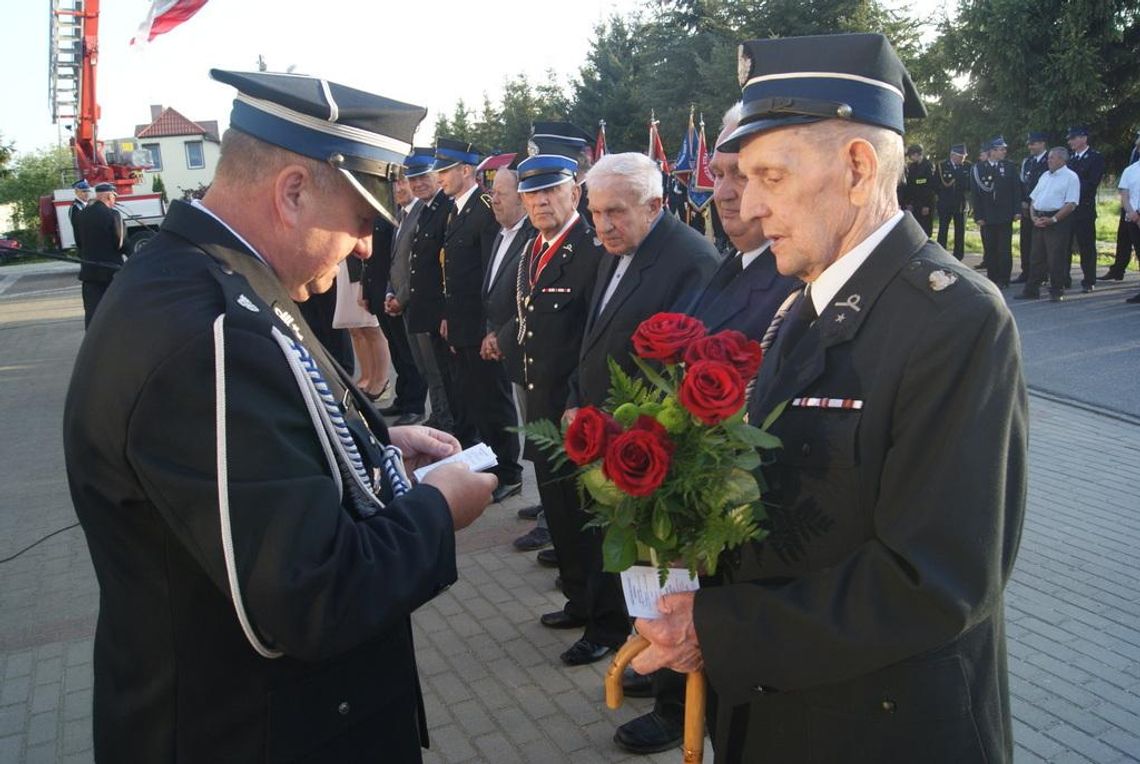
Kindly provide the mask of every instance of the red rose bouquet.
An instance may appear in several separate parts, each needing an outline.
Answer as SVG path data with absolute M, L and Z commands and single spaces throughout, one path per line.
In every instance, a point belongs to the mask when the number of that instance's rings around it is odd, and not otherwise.
M 762 537 L 761 487 L 754 473 L 761 462 L 760 449 L 779 448 L 779 440 L 766 430 L 782 407 L 758 428 L 745 422 L 746 389 L 762 363 L 761 345 L 736 331 L 723 331 L 710 336 L 701 321 L 682 314 L 658 313 L 641 323 L 632 338 L 639 377 L 629 375 L 611 358 L 609 364 L 612 387 L 604 409 L 584 406 L 563 433 L 551 422 L 532 423 L 523 430 L 534 443 L 556 454 L 559 464 L 567 459 L 577 465 L 580 490 L 591 498 L 592 524 L 604 528 L 603 554 L 605 570 L 619 573 L 646 557 L 665 576 L 668 563 L 680 560 L 691 573 L 714 573 L 721 552 Z

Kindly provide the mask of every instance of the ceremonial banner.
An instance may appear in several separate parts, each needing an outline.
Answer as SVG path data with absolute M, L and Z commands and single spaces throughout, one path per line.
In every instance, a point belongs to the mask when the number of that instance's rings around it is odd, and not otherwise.
M 604 119 L 599 121 L 599 128 L 594 150 L 594 162 L 609 153 L 607 147 L 606 142 L 605 127 L 606 123 Z
M 152 0 L 150 9 L 146 18 L 139 28 L 135 37 L 131 39 L 131 44 L 151 42 L 157 36 L 170 31 L 192 17 L 205 5 L 208 0 Z
M 689 184 L 688 196 L 690 204 L 699 211 L 704 211 L 712 197 L 713 185 L 714 181 L 709 167 L 711 156 L 707 148 L 704 119 L 702 114 L 695 156 L 695 168 Z
M 651 119 L 649 125 L 649 142 L 647 151 L 647 155 L 652 159 L 657 162 L 663 173 L 668 174 L 670 171 L 669 161 L 658 132 L 658 127 L 659 121 L 655 119 L 655 114 L 651 111 Z

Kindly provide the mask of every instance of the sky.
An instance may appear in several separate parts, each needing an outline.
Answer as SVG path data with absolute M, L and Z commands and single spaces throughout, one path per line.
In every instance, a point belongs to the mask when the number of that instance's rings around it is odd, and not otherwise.
M 289 68 L 430 109 L 417 135 L 420 143 L 429 139 L 437 114 L 450 114 L 461 97 L 471 107 L 481 107 L 484 91 L 497 103 L 505 79 L 521 72 L 539 82 L 551 68 L 565 87 L 585 60 L 594 27 L 614 13 L 624 15 L 647 4 L 645 0 L 575 0 L 573 13 L 555 12 L 550 4 L 487 0 L 475 5 L 461 0 L 435 0 L 431 3 L 349 0 L 210 0 L 190 21 L 144 46 L 130 46 L 130 40 L 147 15 L 151 0 L 101 0 L 97 96 L 101 109 L 97 135 L 104 140 L 132 137 L 135 125 L 150 122 L 150 104 L 171 106 L 193 121 L 217 120 L 225 130 L 234 90 L 208 78 L 209 68 L 255 71 L 260 54 L 273 72 Z M 0 82 L 0 136 L 23 153 L 67 141 L 67 131 L 51 122 L 48 94 L 49 15 L 53 0 L 9 0 L 3 12 L 6 73 Z M 908 4 L 922 16 L 940 12 L 951 0 L 911 0 Z

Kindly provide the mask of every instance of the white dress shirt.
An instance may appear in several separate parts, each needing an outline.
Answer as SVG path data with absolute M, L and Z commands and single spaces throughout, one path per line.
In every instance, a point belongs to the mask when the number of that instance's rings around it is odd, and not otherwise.
M 769 247 L 770 243 L 769 241 L 765 241 L 759 247 L 741 254 L 741 260 L 742 270 L 747 269 L 749 265 L 753 262 Z
M 1120 178 L 1118 189 L 1128 191 L 1129 202 L 1133 211 L 1140 211 L 1140 160 L 1126 167 Z
M 236 238 L 249 249 L 251 253 L 272 270 L 272 268 L 262 255 L 227 223 L 219 217 L 211 210 L 203 204 L 201 200 L 196 198 L 191 200 L 191 205 L 207 214 L 223 226 Z
M 630 266 L 637 250 L 633 252 L 625 255 L 618 256 L 619 261 L 600 303 L 598 307 L 598 315 L 602 312 L 618 286 L 621 279 Z M 646 235 L 646 239 L 665 214 L 663 209 L 651 225 Z
M 1080 198 L 1080 180 L 1076 173 L 1063 165 L 1054 171 L 1050 170 L 1043 173 L 1031 194 L 1032 206 L 1035 211 L 1058 211 L 1066 204 L 1079 204 Z
M 526 215 L 523 215 L 512 227 L 501 229 L 501 236 L 499 246 L 494 256 L 490 269 L 488 280 L 488 284 L 493 283 L 507 252 L 526 219 Z
M 478 188 L 478 184 L 473 184 L 469 189 L 453 199 L 456 207 L 456 213 L 462 210 L 471 196 Z
M 853 248 L 835 260 L 810 286 L 809 293 L 815 306 L 817 315 L 821 315 L 838 293 L 875 249 L 903 218 L 904 213 L 899 211 Z

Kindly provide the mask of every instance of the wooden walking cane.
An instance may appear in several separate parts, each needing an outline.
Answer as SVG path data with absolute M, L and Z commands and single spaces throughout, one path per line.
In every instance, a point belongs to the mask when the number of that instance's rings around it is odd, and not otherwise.
M 686 674 L 685 711 L 683 741 L 683 764 L 700 764 L 703 760 L 703 754 L 705 730 L 704 723 L 706 699 L 705 675 L 701 669 Z M 611 709 L 617 709 L 623 703 L 622 675 L 625 669 L 634 657 L 650 645 L 649 641 L 643 636 L 635 635 L 622 646 L 614 658 L 605 676 L 605 692 L 607 706 Z

